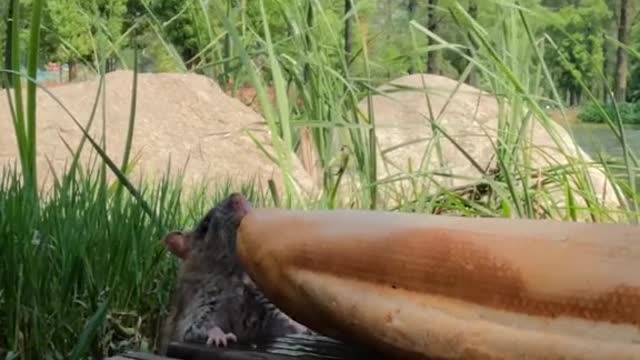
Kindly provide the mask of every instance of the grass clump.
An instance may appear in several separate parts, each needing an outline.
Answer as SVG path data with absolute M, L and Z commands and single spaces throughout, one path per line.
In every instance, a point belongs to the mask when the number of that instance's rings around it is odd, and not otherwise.
M 99 171 L 66 179 L 38 202 L 35 210 L 15 170 L 5 168 L 0 177 L 0 302 L 0 323 L 5 324 L 0 330 L 0 349 L 9 349 L 21 359 L 78 359 L 90 355 L 98 358 L 130 348 L 153 350 L 158 330 L 167 307 L 175 276 L 176 259 L 164 250 L 161 240 L 168 230 L 190 227 L 215 203 L 232 191 L 241 191 L 257 204 L 264 204 L 265 200 L 254 193 L 251 184 L 235 188 L 228 184 L 213 192 L 202 190 L 185 199 L 177 181 L 163 180 L 152 186 L 139 186 L 140 191 L 158 217 L 159 223 L 154 222 L 136 200 L 128 196 L 120 197 L 102 181 Z
M 49 197 L 38 202 L 36 209 L 26 196 L 27 192 L 12 172 L 4 171 L 0 193 L 0 203 L 4 210 L 0 225 L 1 269 L 0 293 L 3 294 L 0 310 L 0 322 L 7 325 L 0 330 L 1 347 L 15 352 L 23 359 L 42 358 L 46 355 L 61 359 L 84 355 L 87 350 L 95 356 L 100 355 L 98 349 L 118 344 L 98 344 L 102 341 L 116 340 L 119 334 L 105 337 L 105 332 L 126 329 L 143 332 L 135 326 L 155 324 L 144 314 L 162 314 L 160 305 L 166 302 L 170 265 L 163 260 L 160 244 L 162 229 L 155 226 L 138 204 L 126 198 L 117 205 L 112 196 L 96 177 L 69 182 L 67 186 L 56 188 Z M 149 199 L 164 211 L 163 224 L 168 227 L 178 226 L 180 202 L 165 188 L 152 190 Z M 78 349 L 81 330 L 92 328 L 82 349 Z M 117 312 L 125 309 L 137 309 L 138 313 Z M 118 326 L 106 329 L 108 321 Z M 108 314 L 100 311 L 103 306 L 108 306 Z
M 618 118 L 623 124 L 634 125 L 640 125 L 640 103 L 632 102 L 620 102 L 616 104 L 600 104 L 598 105 L 591 103 L 582 108 L 578 116 L 579 120 L 585 123 L 607 123 L 609 119 L 614 119 Z

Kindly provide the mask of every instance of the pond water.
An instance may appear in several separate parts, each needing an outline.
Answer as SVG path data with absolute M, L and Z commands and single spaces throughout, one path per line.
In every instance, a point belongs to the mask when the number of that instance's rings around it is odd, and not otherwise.
M 594 158 L 598 153 L 602 153 L 606 158 L 610 157 L 619 158 L 623 156 L 621 143 L 608 126 L 603 124 L 576 124 L 571 126 L 571 130 L 577 143 L 590 155 Z M 625 135 L 628 145 L 636 155 L 640 155 L 640 126 L 625 126 Z
M 611 159 L 622 160 L 623 153 L 621 143 L 608 126 L 603 124 L 578 124 L 571 125 L 574 138 L 584 151 L 588 153 L 594 160 L 598 160 L 598 154 L 602 154 L 604 159 Z M 640 126 L 625 126 L 625 138 L 634 155 L 640 156 Z M 636 180 L 637 189 L 640 189 L 640 179 Z M 625 175 L 627 170 L 624 170 Z

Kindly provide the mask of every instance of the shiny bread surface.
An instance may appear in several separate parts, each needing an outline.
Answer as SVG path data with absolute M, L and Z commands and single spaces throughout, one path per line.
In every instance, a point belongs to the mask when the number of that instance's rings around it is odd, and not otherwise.
M 507 359 L 640 359 L 640 227 L 628 225 L 596 224 L 487 218 L 469 218 L 355 210 L 313 211 L 295 211 L 275 209 L 253 209 L 242 221 L 238 234 L 238 254 L 254 280 L 274 303 L 297 320 L 328 335 L 355 339 L 404 358 Z

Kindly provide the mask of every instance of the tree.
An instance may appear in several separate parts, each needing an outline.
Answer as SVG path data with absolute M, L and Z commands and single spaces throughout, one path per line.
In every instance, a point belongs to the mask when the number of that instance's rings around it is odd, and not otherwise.
M 473 19 L 476 20 L 478 15 L 478 9 L 477 0 L 469 0 L 468 11 L 469 16 Z M 467 83 L 472 86 L 478 86 L 477 71 L 474 69 L 472 69 L 467 78 Z M 471 51 L 469 51 L 467 55 L 472 56 Z M 470 42 L 469 46 L 473 46 L 472 42 L 471 44 Z M 471 42 L 471 38 L 470 36 L 470 40 Z
M 564 92 L 570 105 L 579 105 L 582 100 L 582 84 L 593 85 L 593 90 L 597 93 L 597 75 L 604 64 L 604 46 L 602 34 L 605 32 L 612 15 L 604 0 L 581 0 L 578 5 L 571 4 L 563 7 L 553 14 L 553 27 L 548 31 L 559 48 L 557 52 L 553 51 L 546 51 L 547 62 L 551 67 L 559 88 Z
M 627 44 L 628 26 L 629 4 L 629 0 L 620 0 L 618 23 L 618 34 L 617 39 L 620 44 L 617 48 L 616 59 L 615 84 L 615 97 L 617 101 L 626 101 L 627 74 L 627 56 L 626 51 L 623 46 Z
M 7 58 L 8 54 L 6 51 L 7 37 L 7 28 L 9 16 L 9 5 L 12 1 L 1 1 L 0 4 L 0 54 L 2 58 L 2 63 L 0 64 L 0 68 L 9 67 Z M 3 81 L 4 75 L 2 75 L 0 79 L 0 88 Z
M 417 0 L 409 0 L 408 3 L 408 11 L 409 19 L 412 20 L 415 18 L 417 6 Z
M 626 95 L 627 101 L 634 102 L 640 101 L 640 61 L 634 56 L 630 56 L 628 64 L 629 78 L 627 82 L 627 86 Z M 640 47 L 640 22 L 631 20 L 629 23 L 629 36 L 628 41 L 630 46 L 637 52 Z M 632 17 L 630 13 L 631 19 L 640 17 L 640 14 L 636 13 Z M 610 73 L 614 73 L 613 69 Z
M 409 0 L 408 3 L 408 9 L 407 7 L 408 15 L 408 20 L 411 21 L 415 19 L 416 17 L 417 4 L 417 0 Z M 412 62 L 408 70 L 409 75 L 414 73 L 414 71 L 413 62 Z
M 110 51 L 119 51 L 126 43 L 122 44 L 118 42 L 125 30 L 124 26 L 126 21 L 126 16 L 128 8 L 127 4 L 128 0 L 94 0 L 94 6 L 93 11 L 96 21 L 93 23 L 98 26 L 93 30 L 96 32 L 98 40 L 104 42 L 97 47 L 103 52 L 101 60 L 105 61 L 106 67 L 106 71 L 111 71 L 115 70 L 115 55 Z
M 104 61 L 107 65 L 107 70 L 113 67 L 113 63 L 110 59 L 114 54 L 109 55 L 116 42 L 123 33 L 127 6 L 126 0 L 54 0 L 46 2 L 44 24 L 51 30 L 43 34 L 43 46 L 50 54 L 51 59 L 58 62 L 69 64 L 69 82 L 75 78 L 76 66 L 79 62 L 85 62 L 97 67 L 99 61 Z
M 165 41 L 169 43 L 173 46 L 188 69 L 192 69 L 198 62 L 196 56 L 203 47 L 200 43 L 199 35 L 206 33 L 197 16 L 199 11 L 197 2 L 193 0 L 151 0 L 150 5 L 151 11 L 162 27 L 162 35 Z
M 436 12 L 437 8 L 438 0 L 428 0 L 429 8 L 428 6 L 427 21 L 427 26 L 428 30 L 435 34 L 439 33 L 438 32 L 438 21 L 436 17 Z M 429 51 L 427 57 L 427 72 L 434 74 L 439 74 L 440 70 L 437 56 L 437 52 L 433 51 Z
M 353 8 L 352 0 L 345 0 L 345 7 L 344 40 L 344 46 L 345 56 L 349 62 L 352 51 L 353 36 L 353 32 L 352 28 L 353 20 L 351 14 L 350 14 Z
M 56 61 L 69 64 L 69 82 L 75 78 L 75 65 L 79 62 L 90 59 L 92 52 L 92 31 L 90 21 L 77 0 L 57 0 L 46 2 L 48 17 L 52 23 L 50 24 L 52 31 L 46 34 L 46 38 L 50 44 L 54 44 L 55 52 L 50 56 Z
M 617 32 L 617 23 L 618 21 L 617 16 L 612 16 L 603 35 L 604 39 L 604 49 L 603 47 L 604 55 L 603 72 L 607 77 L 608 86 L 613 87 L 615 80 L 615 68 L 617 47 L 614 43 L 606 38 L 610 35 L 615 35 Z M 607 0 L 608 7 L 611 9 L 617 8 L 618 0 Z M 610 100 L 609 94 L 604 91 L 602 95 L 605 102 Z

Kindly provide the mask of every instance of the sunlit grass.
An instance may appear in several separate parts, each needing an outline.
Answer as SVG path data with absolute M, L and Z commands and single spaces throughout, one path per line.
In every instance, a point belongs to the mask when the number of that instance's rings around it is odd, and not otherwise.
M 217 201 L 231 191 L 241 191 L 258 204 L 264 204 L 267 198 L 255 195 L 251 184 L 241 187 L 223 186 L 213 193 L 202 190 L 184 200 L 178 182 L 165 180 L 153 186 L 139 188 L 153 212 L 158 214 L 159 223 L 153 222 L 139 202 L 127 195 L 121 198 L 104 186 L 100 176 L 94 172 L 66 180 L 40 201 L 35 212 L 19 177 L 13 171 L 4 171 L 0 180 L 0 208 L 2 212 L 0 227 L 2 254 L 0 269 L 0 321 L 6 325 L 0 333 L 0 347 L 19 351 L 22 358 L 36 359 L 55 350 L 67 360 L 78 343 L 80 331 L 90 324 L 85 322 L 101 310 L 103 305 L 107 306 L 105 314 L 92 318 L 98 331 L 91 336 L 87 349 L 96 356 L 100 350 L 119 346 L 118 341 L 140 341 L 131 346 L 144 346 L 143 341 L 153 341 L 140 336 L 154 334 L 160 317 L 164 312 L 173 279 L 174 263 L 162 248 L 161 239 L 167 231 L 191 226 Z

